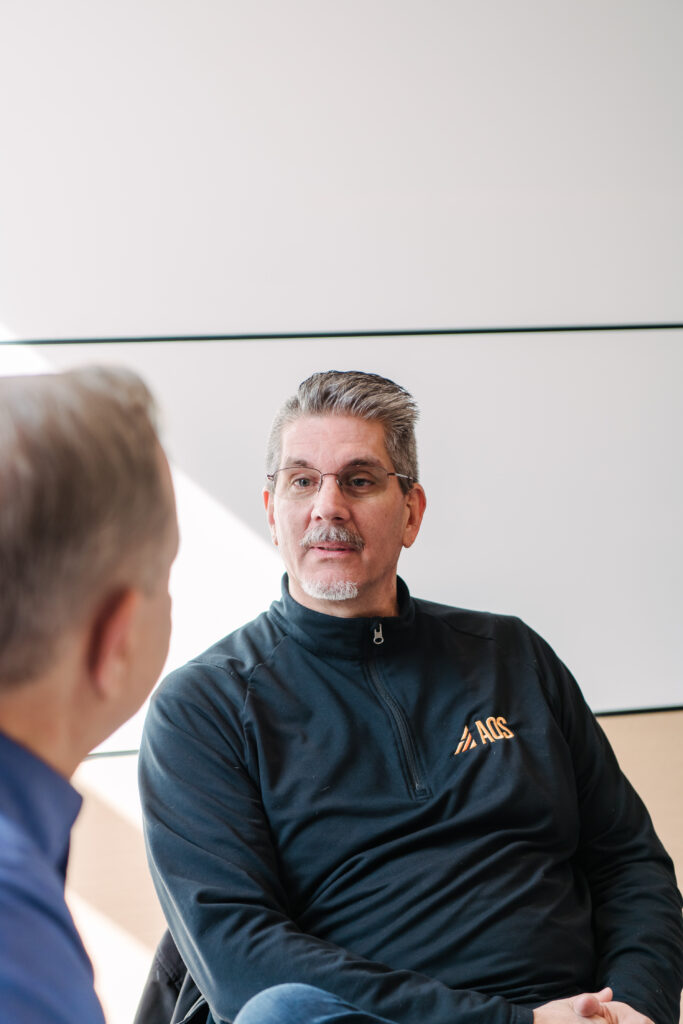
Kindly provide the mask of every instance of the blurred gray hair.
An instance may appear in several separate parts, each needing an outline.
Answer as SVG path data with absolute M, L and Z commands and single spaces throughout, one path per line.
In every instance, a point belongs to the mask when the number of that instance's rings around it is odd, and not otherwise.
M 50 664 L 62 634 L 89 614 L 97 614 L 97 604 L 118 588 L 134 585 L 145 589 L 151 585 L 173 511 L 162 472 L 161 451 L 157 436 L 155 402 L 143 381 L 131 371 L 120 368 L 88 367 L 64 373 L 0 378 L 0 687 L 34 679 Z
M 347 415 L 381 422 L 384 428 L 386 448 L 395 471 L 410 477 L 410 482 L 399 478 L 399 484 L 406 493 L 418 478 L 418 464 L 415 425 L 419 412 L 416 402 L 406 390 L 389 379 L 376 374 L 359 371 L 327 371 L 313 374 L 299 385 L 296 394 L 287 400 L 277 414 L 272 426 L 266 450 L 266 472 L 273 473 L 279 468 L 283 430 L 290 423 L 302 416 Z

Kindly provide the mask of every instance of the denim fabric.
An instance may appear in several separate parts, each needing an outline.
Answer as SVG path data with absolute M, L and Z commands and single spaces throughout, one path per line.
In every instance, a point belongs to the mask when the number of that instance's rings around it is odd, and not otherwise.
M 236 1017 L 234 1024 L 393 1024 L 385 1018 L 365 1012 L 337 997 L 318 988 L 309 985 L 292 983 L 274 986 L 263 991 L 250 999 Z

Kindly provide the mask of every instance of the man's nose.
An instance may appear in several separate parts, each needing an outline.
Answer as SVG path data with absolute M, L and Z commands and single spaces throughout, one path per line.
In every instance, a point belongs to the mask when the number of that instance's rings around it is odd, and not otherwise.
M 322 478 L 320 487 L 315 497 L 312 510 L 312 517 L 326 519 L 348 519 L 350 515 L 348 501 L 339 484 L 337 478 L 334 474 L 325 474 Z

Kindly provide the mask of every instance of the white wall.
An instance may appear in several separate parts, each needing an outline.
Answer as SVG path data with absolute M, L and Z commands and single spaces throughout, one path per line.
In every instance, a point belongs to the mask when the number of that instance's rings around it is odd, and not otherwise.
M 682 320 L 683 249 L 683 5 L 673 0 L 343 0 L 3 0 L 0 27 L 0 320 L 18 338 L 314 331 Z

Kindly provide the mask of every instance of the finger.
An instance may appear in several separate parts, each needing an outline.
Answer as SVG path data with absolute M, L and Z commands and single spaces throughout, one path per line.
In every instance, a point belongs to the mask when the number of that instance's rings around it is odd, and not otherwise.
M 580 1017 L 606 1016 L 604 1009 L 604 1003 L 599 1000 L 595 994 L 587 993 L 583 993 L 571 1000 L 573 1011 Z
M 601 1003 L 591 994 L 585 993 L 575 997 L 572 1001 L 572 1009 L 578 1016 L 585 1017 L 590 1017 L 599 1013 Z

